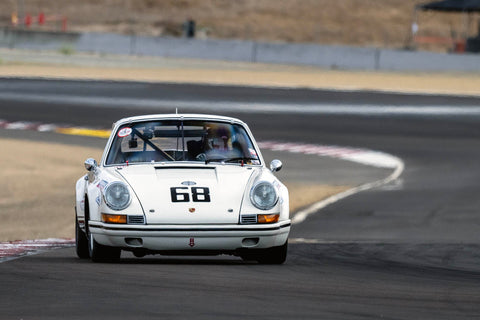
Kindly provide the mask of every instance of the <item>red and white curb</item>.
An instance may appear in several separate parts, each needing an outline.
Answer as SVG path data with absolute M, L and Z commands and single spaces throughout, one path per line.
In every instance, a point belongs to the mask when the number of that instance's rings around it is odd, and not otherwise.
M 257 143 L 261 149 L 267 149 L 273 151 L 279 151 L 321 156 L 335 158 L 358 163 L 360 164 L 382 168 L 388 168 L 395 169 L 399 164 L 400 159 L 389 154 L 381 152 L 365 149 L 346 147 L 327 145 L 320 145 L 297 143 L 285 143 L 273 141 L 265 141 Z
M 47 124 L 35 122 L 23 121 L 17 121 L 11 122 L 0 119 L 0 128 L 10 130 L 28 130 L 40 132 L 53 132 L 62 134 L 73 135 L 87 136 L 104 138 L 108 138 L 110 134 L 110 130 L 101 129 L 93 128 L 77 127 L 72 125 L 64 124 Z
M 18 258 L 24 256 L 36 254 L 45 251 L 53 249 L 61 248 L 70 247 L 74 246 L 74 240 L 70 239 L 44 239 L 42 240 L 30 240 L 20 241 L 0 242 L 0 263 Z
M 15 121 L 11 122 L 0 119 L 0 128 L 8 129 L 13 130 L 32 130 L 40 132 L 50 132 L 54 131 L 59 127 L 61 127 L 59 125 L 49 124 L 44 124 L 35 122 L 21 121 Z
M 401 159 L 387 153 L 358 148 L 327 145 L 321 145 L 298 143 L 287 143 L 275 141 L 264 141 L 258 143 L 259 148 L 274 151 L 288 152 L 334 158 L 379 168 L 392 169 L 393 171 L 389 176 L 384 179 L 364 184 L 335 195 L 318 202 L 302 210 L 295 213 L 292 218 L 292 224 L 297 224 L 303 222 L 306 218 L 333 203 L 357 193 L 385 185 L 399 178 L 404 169 L 404 164 Z M 48 239 L 45 240 L 18 241 L 14 242 L 0 243 L 0 263 L 9 260 L 23 256 L 37 253 L 48 249 L 74 246 L 74 240 Z M 108 137 L 111 130 L 70 126 L 68 125 L 46 124 L 22 121 L 12 122 L 5 121 L 0 119 L 0 128 L 12 130 L 32 130 L 40 132 L 55 132 L 63 134 L 85 136 Z

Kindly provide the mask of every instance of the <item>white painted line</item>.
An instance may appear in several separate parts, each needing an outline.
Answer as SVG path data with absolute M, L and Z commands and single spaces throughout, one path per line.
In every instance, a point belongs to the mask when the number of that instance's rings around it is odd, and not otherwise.
M 159 99 L 99 96 L 84 96 L 48 93 L 28 93 L 0 92 L 0 100 L 31 102 L 41 101 L 46 103 L 59 104 L 72 103 L 107 108 L 127 107 L 131 109 L 136 107 L 164 112 L 174 112 L 176 107 L 180 110 L 185 109 L 212 111 L 220 110 L 243 113 L 277 113 L 282 114 L 286 113 L 309 114 L 359 115 L 372 116 L 402 116 L 407 115 L 436 117 L 475 116 L 480 116 L 480 107 L 476 105 L 449 106 L 445 105 L 401 105 L 397 106 L 372 104 L 361 104 L 357 105 L 347 104 L 331 104 L 309 103 L 302 104 L 282 103 L 259 103 L 218 101 L 163 100 Z
M 358 243 L 358 241 L 341 241 L 331 240 L 315 239 L 295 238 L 289 238 L 288 240 L 289 244 L 343 244 Z
M 289 244 L 320 244 L 324 245 L 341 244 L 360 244 L 358 243 L 365 244 L 398 244 L 398 241 L 391 242 L 382 240 L 383 241 L 371 240 L 332 240 L 316 239 L 294 238 L 289 238 L 288 240 Z

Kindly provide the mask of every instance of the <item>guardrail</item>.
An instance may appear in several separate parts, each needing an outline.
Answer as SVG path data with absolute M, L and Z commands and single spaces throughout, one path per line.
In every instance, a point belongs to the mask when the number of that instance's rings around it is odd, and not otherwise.
M 138 55 L 235 61 L 318 66 L 329 69 L 366 70 L 419 71 L 447 71 L 480 72 L 480 54 L 450 54 L 370 48 L 308 44 L 265 43 L 261 42 L 234 40 L 197 39 L 158 37 L 150 37 L 101 33 L 88 33 L 54 32 L 19 30 L 4 27 L 0 32 L 0 47 L 41 50 L 61 50 L 67 48 L 72 52 L 91 52 L 96 53 Z

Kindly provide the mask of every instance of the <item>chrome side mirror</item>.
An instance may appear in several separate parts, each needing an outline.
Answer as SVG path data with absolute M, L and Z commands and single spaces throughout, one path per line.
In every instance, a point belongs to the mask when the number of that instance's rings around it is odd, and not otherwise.
M 277 172 L 281 170 L 283 165 L 281 161 L 276 159 L 274 160 L 272 160 L 270 164 L 270 170 L 273 172 Z
M 91 172 L 92 170 L 93 172 L 97 169 L 98 165 L 95 159 L 91 158 L 89 158 L 84 162 L 85 168 L 86 170 Z

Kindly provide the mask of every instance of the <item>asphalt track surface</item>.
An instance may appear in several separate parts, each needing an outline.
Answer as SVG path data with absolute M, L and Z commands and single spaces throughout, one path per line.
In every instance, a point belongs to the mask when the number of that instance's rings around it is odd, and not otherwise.
M 383 151 L 401 157 L 405 163 L 405 170 L 400 180 L 390 185 L 357 194 L 327 207 L 291 229 L 291 238 L 305 238 L 306 242 L 290 244 L 287 262 L 280 266 L 249 264 L 232 257 L 192 258 L 156 256 L 138 259 L 127 256 L 119 264 L 95 264 L 76 258 L 72 247 L 0 263 L 0 319 L 55 319 L 59 318 L 120 319 L 160 318 L 201 319 L 464 319 L 480 319 L 480 196 L 480 122 L 478 98 L 425 96 L 367 92 L 339 92 L 299 89 L 242 88 L 189 85 L 100 82 L 4 80 L 0 82 L 0 118 L 9 121 L 22 120 L 106 127 L 120 117 L 139 114 L 172 112 L 176 105 L 183 112 L 207 112 L 239 117 L 248 123 L 257 139 L 351 146 Z M 74 143 L 97 142 L 93 139 L 69 138 L 49 134 L 40 138 Z M 233 106 L 256 105 L 258 110 L 247 112 L 222 107 L 220 101 Z M 307 114 L 300 112 L 313 106 L 328 106 L 328 108 L 314 108 Z M 276 105 L 289 105 L 278 112 L 270 108 Z M 322 167 L 308 166 L 304 170 L 321 171 Z M 141 100 L 140 106 L 131 103 L 136 99 Z M 338 104 L 338 112 L 329 111 Z M 203 106 L 197 109 L 190 102 Z M 348 105 L 354 109 L 341 109 Z

